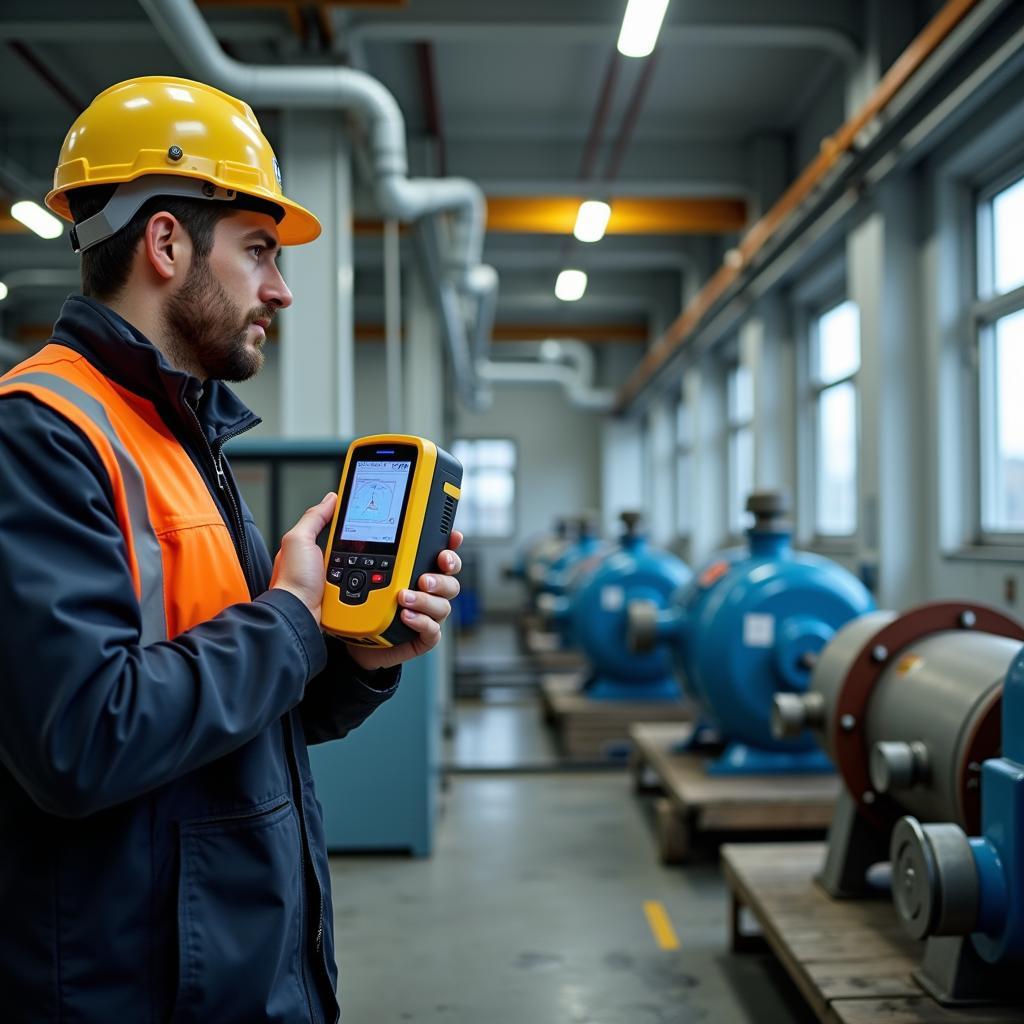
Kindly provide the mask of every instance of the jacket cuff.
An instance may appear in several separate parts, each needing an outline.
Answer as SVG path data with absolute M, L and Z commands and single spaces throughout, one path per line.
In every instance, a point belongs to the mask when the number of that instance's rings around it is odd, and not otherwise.
M 401 666 L 375 670 L 366 670 L 352 657 L 349 645 L 339 638 L 329 637 L 325 640 L 331 647 L 336 648 L 343 663 L 343 670 L 348 678 L 354 683 L 357 696 L 366 703 L 380 704 L 395 694 L 401 677 Z
M 300 599 L 288 591 L 275 587 L 258 596 L 254 601 L 270 606 L 288 625 L 295 644 L 302 656 L 306 667 L 306 683 L 322 671 L 327 664 L 327 650 L 323 635 L 313 615 Z

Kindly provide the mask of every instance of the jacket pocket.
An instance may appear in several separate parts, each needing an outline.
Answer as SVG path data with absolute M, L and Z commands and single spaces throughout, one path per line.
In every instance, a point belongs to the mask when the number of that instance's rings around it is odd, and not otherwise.
M 300 962 L 303 893 L 301 848 L 295 812 L 289 799 L 278 797 L 237 816 L 190 821 L 181 825 L 178 912 L 179 979 L 173 1023 L 230 1024 L 257 1021 L 291 1022 L 308 1020 L 309 1011 Z

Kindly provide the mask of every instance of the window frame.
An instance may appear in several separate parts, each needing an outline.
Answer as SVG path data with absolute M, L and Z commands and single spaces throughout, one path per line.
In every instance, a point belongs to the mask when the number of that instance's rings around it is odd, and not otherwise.
M 511 472 L 513 491 L 511 503 L 511 519 L 509 532 L 500 534 L 481 534 L 477 532 L 472 534 L 473 541 L 484 543 L 514 541 L 518 535 L 519 525 L 521 520 L 519 507 L 520 497 L 520 446 L 517 439 L 505 436 L 488 435 L 484 436 L 456 436 L 452 442 L 452 452 L 461 443 L 469 443 L 501 441 L 511 444 L 514 455 L 514 464 Z M 472 467 L 467 473 L 464 466 L 464 474 L 462 489 L 466 492 L 467 478 L 477 467 Z M 461 529 L 456 514 L 456 527 Z
M 745 510 L 746 499 L 756 488 L 757 475 L 754 446 L 754 432 L 756 397 L 754 393 L 755 383 L 751 370 L 737 354 L 726 362 L 724 378 L 725 388 L 725 431 L 726 507 L 729 537 L 735 540 L 742 538 L 750 524 L 750 516 Z M 733 493 L 738 468 L 735 454 L 740 435 L 749 431 L 752 476 L 749 493 L 744 497 Z M 750 376 L 750 407 L 746 416 L 735 416 L 733 406 L 733 383 L 735 375 L 742 371 Z
M 675 475 L 674 484 L 675 506 L 673 520 L 673 530 L 678 542 L 689 542 L 692 538 L 694 527 L 694 507 L 692 501 L 695 451 L 693 423 L 693 411 L 687 400 L 684 386 L 677 392 L 674 404 L 674 443 L 673 458 Z M 684 440 L 681 427 L 684 418 L 689 420 L 687 436 Z M 685 499 L 682 492 L 685 483 L 687 489 Z M 686 514 L 686 524 L 682 523 L 684 510 Z M 684 473 L 684 460 L 687 469 Z
M 862 365 L 858 309 L 858 363 L 856 371 L 824 384 L 818 371 L 820 347 L 820 325 L 823 318 L 846 303 L 853 301 L 844 287 L 832 292 L 807 309 L 806 373 L 808 422 L 810 429 L 810 450 L 809 454 L 810 486 L 809 504 L 812 544 L 819 548 L 845 549 L 855 543 L 861 527 L 859 501 L 862 458 L 860 432 L 861 399 L 859 384 L 859 376 Z M 820 417 L 821 400 L 825 392 L 848 383 L 853 384 L 855 409 L 854 437 L 855 441 L 854 500 L 854 516 L 853 529 L 848 533 L 840 534 L 822 533 L 819 528 L 819 472 L 821 445 Z
M 1006 293 L 996 294 L 995 286 L 993 200 L 1003 191 L 1024 179 L 1024 161 L 1018 160 L 1013 166 L 975 188 L 973 195 L 973 250 L 970 255 L 975 280 L 969 307 L 973 408 L 976 458 L 973 467 L 973 513 L 975 543 L 991 549 L 1024 548 L 1024 531 L 994 531 L 985 529 L 985 511 L 994 495 L 995 483 L 985 472 L 995 447 L 994 423 L 985 411 L 996 408 L 994 391 L 997 368 L 993 359 L 986 359 L 986 350 L 994 349 L 996 328 L 999 321 L 1024 309 L 1024 282 Z M 989 361 L 993 372 L 986 372 Z

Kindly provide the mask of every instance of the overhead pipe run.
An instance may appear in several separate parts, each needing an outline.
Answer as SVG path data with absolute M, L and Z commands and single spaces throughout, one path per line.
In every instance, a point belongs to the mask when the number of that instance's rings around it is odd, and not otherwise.
M 563 387 L 569 402 L 574 408 L 587 411 L 608 412 L 614 405 L 616 394 L 614 389 L 594 388 L 596 373 L 593 353 L 585 343 L 574 340 L 557 340 L 551 339 L 538 343 L 516 343 L 522 346 L 521 351 L 532 351 L 538 358 L 532 361 L 485 361 L 477 363 L 477 372 L 482 380 L 494 384 L 551 384 Z
M 476 308 L 475 328 L 478 333 L 485 325 L 495 302 L 498 279 L 495 270 L 481 263 L 487 203 L 477 184 L 465 178 L 409 179 L 404 119 L 396 100 L 380 82 L 361 71 L 342 67 L 263 67 L 244 64 L 225 54 L 192 0 L 139 0 L 169 48 L 195 76 L 256 105 L 285 109 L 329 109 L 354 111 L 367 126 L 376 200 L 385 218 L 408 222 L 443 213 L 454 214 L 450 243 L 445 249 L 443 277 Z M 460 392 L 471 396 L 476 385 L 472 360 L 462 362 L 469 379 L 461 382 Z M 442 318 L 454 363 L 458 364 L 454 347 L 459 337 L 449 332 L 454 325 Z

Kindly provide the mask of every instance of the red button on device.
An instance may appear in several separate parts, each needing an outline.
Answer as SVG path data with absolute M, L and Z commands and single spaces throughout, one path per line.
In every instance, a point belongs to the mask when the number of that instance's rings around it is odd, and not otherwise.
M 379 583 L 383 582 L 385 577 L 382 573 L 373 573 L 371 577 L 371 583 Z

